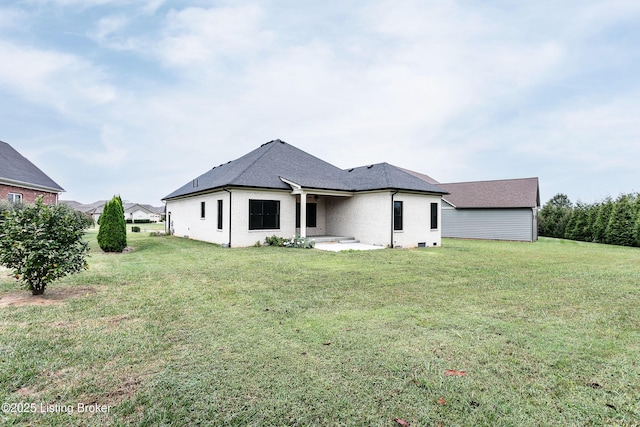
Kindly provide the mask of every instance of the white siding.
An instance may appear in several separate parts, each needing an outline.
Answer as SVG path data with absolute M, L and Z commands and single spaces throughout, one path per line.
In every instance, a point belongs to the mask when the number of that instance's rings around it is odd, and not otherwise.
M 445 204 L 442 210 L 442 237 L 449 237 L 480 239 L 499 240 L 532 241 L 537 237 L 535 231 L 536 226 L 533 215 L 535 211 L 531 208 L 513 209 L 456 209 Z
M 295 227 L 296 199 L 289 191 L 270 191 L 231 189 L 231 207 L 233 212 L 231 224 L 231 247 L 244 247 L 253 245 L 259 240 L 262 244 L 266 237 L 274 235 L 285 237 L 294 237 L 296 231 Z M 174 235 L 219 244 L 229 244 L 229 208 L 230 198 L 229 193 L 223 191 L 219 192 L 197 195 L 181 199 L 167 201 L 167 212 L 171 213 L 171 226 Z M 280 228 L 273 230 L 249 230 L 249 199 L 272 200 L 280 200 Z M 217 229 L 217 200 L 223 200 L 223 229 Z M 201 202 L 205 202 L 205 218 L 201 218 Z
M 317 203 L 317 227 L 307 229 L 307 236 L 326 234 L 349 237 L 354 237 L 363 243 L 387 246 L 393 241 L 394 246 L 415 247 L 420 243 L 430 246 L 441 246 L 441 229 L 430 229 L 430 203 L 440 203 L 440 197 L 421 194 L 401 193 L 394 194 L 394 200 L 403 202 L 403 231 L 392 231 L 392 199 L 390 191 L 358 193 L 352 197 L 320 197 L 316 200 L 312 195 L 307 201 Z M 273 235 L 289 238 L 300 232 L 296 227 L 296 197 L 288 191 L 231 189 L 231 207 L 233 212 L 231 224 L 231 247 L 246 247 Z M 167 201 L 167 212 L 170 212 L 170 226 L 175 235 L 220 244 L 229 244 L 229 193 L 222 191 L 212 193 L 192 196 L 181 199 Z M 280 201 L 280 228 L 276 230 L 249 230 L 249 199 L 274 200 Z M 223 200 L 223 227 L 220 231 L 217 227 L 217 200 Z M 206 217 L 201 218 L 201 202 L 205 202 Z
M 430 230 L 430 209 L 431 203 L 440 203 L 440 197 L 420 194 L 398 193 L 393 196 L 393 201 L 403 201 L 403 231 L 392 231 L 392 192 L 386 191 L 357 194 L 351 198 L 332 198 L 326 201 L 326 215 L 327 233 L 333 235 L 354 237 L 363 243 L 386 246 L 391 244 L 393 238 L 393 246 L 416 247 L 420 243 L 424 243 L 428 246 L 441 246 L 441 229 Z

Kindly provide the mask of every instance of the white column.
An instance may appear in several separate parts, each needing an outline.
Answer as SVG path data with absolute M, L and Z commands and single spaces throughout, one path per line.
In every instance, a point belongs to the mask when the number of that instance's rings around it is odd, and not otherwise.
M 300 237 L 305 238 L 306 236 L 306 195 L 304 191 L 303 190 L 300 194 Z

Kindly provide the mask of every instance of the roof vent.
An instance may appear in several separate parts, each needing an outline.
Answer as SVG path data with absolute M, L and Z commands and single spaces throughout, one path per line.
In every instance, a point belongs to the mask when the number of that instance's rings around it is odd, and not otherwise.
M 367 166 L 367 169 L 370 169 L 374 167 L 374 165 L 371 165 Z
M 194 179 L 192 182 L 192 186 L 195 188 L 196 187 L 198 187 L 198 179 Z
M 352 168 L 347 171 L 350 172 L 351 172 L 355 169 L 353 168 Z

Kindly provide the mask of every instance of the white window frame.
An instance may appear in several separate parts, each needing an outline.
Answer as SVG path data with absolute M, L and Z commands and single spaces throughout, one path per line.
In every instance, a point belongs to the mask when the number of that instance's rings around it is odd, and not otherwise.
M 10 193 L 12 192 L 8 193 L 8 198 L 9 202 L 12 202 L 17 203 L 22 202 L 23 198 L 23 195 L 20 193 Z

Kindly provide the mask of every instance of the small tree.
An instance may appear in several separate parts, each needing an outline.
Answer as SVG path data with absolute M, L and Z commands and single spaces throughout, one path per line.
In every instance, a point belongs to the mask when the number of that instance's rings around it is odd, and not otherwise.
M 87 243 L 81 240 L 87 224 L 81 213 L 73 211 L 65 205 L 48 206 L 42 203 L 42 198 L 38 198 L 35 205 L 24 205 L 17 209 L 5 209 L 0 216 L 0 264 L 13 270 L 14 277 L 22 282 L 25 288 L 31 291 L 33 295 L 43 294 L 47 285 L 56 279 L 87 269 L 86 256 L 89 250 Z
M 99 221 L 100 226 L 97 238 L 99 245 L 104 252 L 122 252 L 125 248 L 127 244 L 126 235 L 126 223 L 124 217 L 124 210 L 120 196 L 114 196 L 110 201 L 106 203 Z

